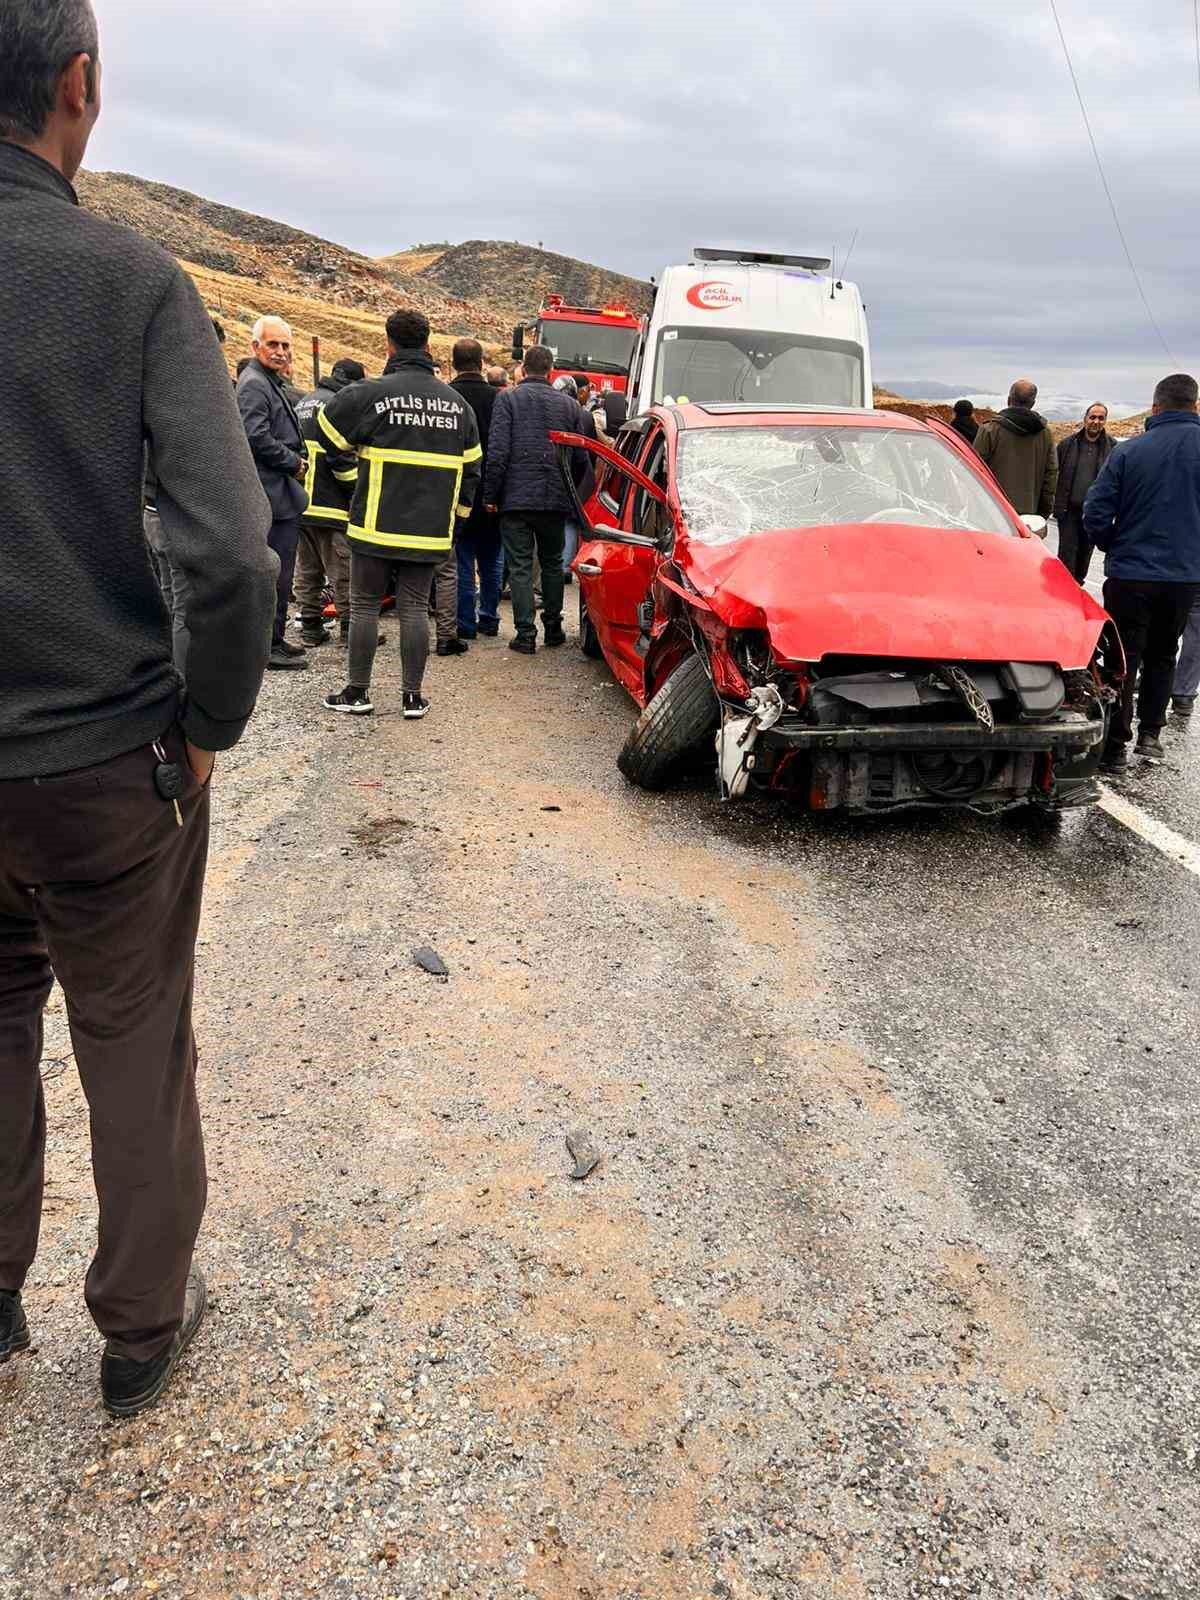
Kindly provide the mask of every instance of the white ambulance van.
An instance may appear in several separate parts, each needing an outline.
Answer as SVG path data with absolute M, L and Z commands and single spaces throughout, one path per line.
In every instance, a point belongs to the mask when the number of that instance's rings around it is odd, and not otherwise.
M 829 259 L 752 251 L 695 248 L 689 264 L 666 267 L 659 280 L 653 309 L 644 323 L 632 370 L 630 414 L 664 402 L 827 405 L 833 407 L 872 407 L 872 383 L 866 313 L 857 287 L 828 275 Z

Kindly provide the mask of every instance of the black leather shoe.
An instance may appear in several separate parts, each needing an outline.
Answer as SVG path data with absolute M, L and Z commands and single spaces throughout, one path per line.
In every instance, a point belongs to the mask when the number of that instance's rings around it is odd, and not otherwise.
M 484 637 L 497 637 L 499 633 L 499 623 L 480 621 L 478 628 L 479 634 Z
M 440 657 L 456 656 L 466 654 L 470 647 L 463 639 L 457 638 L 439 642 L 436 646 L 436 654 Z
M 163 1354 L 144 1362 L 113 1356 L 106 1351 L 101 1363 L 101 1387 L 104 1406 L 111 1415 L 122 1418 L 134 1416 L 153 1407 L 161 1397 L 182 1357 L 200 1325 L 207 1308 L 207 1286 L 200 1272 L 193 1268 L 188 1277 L 182 1326 Z
M 26 1351 L 30 1348 L 31 1340 L 27 1321 L 19 1292 L 0 1291 L 0 1365 L 6 1363 L 12 1355 Z
M 536 653 L 537 646 L 535 641 L 518 637 L 510 641 L 509 647 L 511 651 L 531 656 Z
M 566 634 L 561 628 L 556 630 L 555 629 L 547 630 L 544 636 L 544 645 L 548 648 L 557 648 L 566 644 Z

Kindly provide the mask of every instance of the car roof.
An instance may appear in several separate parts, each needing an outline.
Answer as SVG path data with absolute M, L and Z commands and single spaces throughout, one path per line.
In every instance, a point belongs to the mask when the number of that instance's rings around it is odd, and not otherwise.
M 739 403 L 702 404 L 686 403 L 660 409 L 670 412 L 681 429 L 691 430 L 718 426 L 745 425 L 777 426 L 783 424 L 811 424 L 826 423 L 832 425 L 899 428 L 921 431 L 925 425 L 922 420 L 895 413 L 864 408 L 821 406 L 776 403 L 769 406 Z

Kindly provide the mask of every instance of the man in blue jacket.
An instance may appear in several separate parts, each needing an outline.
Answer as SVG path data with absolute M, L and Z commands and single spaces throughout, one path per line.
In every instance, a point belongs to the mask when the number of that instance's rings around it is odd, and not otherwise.
M 302 669 L 309 666 L 303 649 L 287 641 L 285 632 L 300 533 L 300 519 L 310 503 L 304 485 L 308 470 L 302 426 L 285 388 L 285 375 L 293 357 L 291 327 L 278 317 L 261 317 L 253 328 L 252 341 L 253 357 L 237 381 L 237 401 L 259 478 L 270 504 L 273 518 L 267 541 L 280 560 L 271 655 L 267 666 L 272 669 Z
M 1088 494 L 1083 511 L 1084 532 L 1106 554 L 1104 604 L 1117 625 L 1126 653 L 1127 671 L 1121 702 L 1111 720 L 1103 763 L 1106 771 L 1122 771 L 1127 764 L 1126 746 L 1133 736 L 1133 700 L 1140 667 L 1137 755 L 1156 762 L 1165 759 L 1159 737 L 1167 715 L 1180 639 L 1200 585 L 1200 390 L 1194 377 L 1176 373 L 1157 384 L 1145 434 L 1115 449 Z

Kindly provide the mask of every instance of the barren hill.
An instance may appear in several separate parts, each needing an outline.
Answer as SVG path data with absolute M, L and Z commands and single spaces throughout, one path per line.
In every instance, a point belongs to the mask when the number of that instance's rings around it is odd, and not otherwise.
M 649 312 L 653 291 L 649 283 L 575 259 L 514 242 L 473 240 L 439 250 L 426 247 L 382 259 L 379 264 L 403 275 L 406 282 L 417 280 L 437 286 L 452 295 L 501 310 L 512 323 L 536 312 L 545 294 L 559 293 L 571 304 L 600 306 L 617 302 L 638 313 Z

